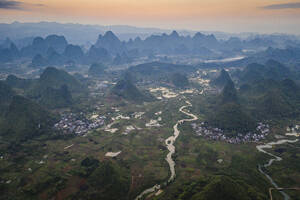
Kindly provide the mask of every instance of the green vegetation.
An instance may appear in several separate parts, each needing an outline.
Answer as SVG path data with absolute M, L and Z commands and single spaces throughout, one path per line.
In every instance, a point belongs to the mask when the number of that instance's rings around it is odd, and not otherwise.
M 223 90 L 221 94 L 217 97 L 218 101 L 212 108 L 215 111 L 210 111 L 207 118 L 209 123 L 214 127 L 218 127 L 227 132 L 227 134 L 234 135 L 238 133 L 246 133 L 255 130 L 256 126 L 255 121 L 245 112 L 245 108 L 240 104 L 234 84 L 232 81 L 228 81 Z
M 227 104 L 220 105 L 217 109 L 215 113 L 212 113 L 210 118 L 209 119 L 209 123 L 215 127 L 221 128 L 221 129 L 226 131 L 227 133 L 228 134 L 235 135 L 238 133 L 246 133 L 249 131 L 254 131 L 256 127 L 255 121 L 248 115 L 244 112 L 239 104 L 233 103 L 225 103 Z
M 88 178 L 88 183 L 94 188 L 100 188 L 95 190 L 88 195 L 87 199 L 95 199 L 93 198 L 102 199 L 106 199 L 110 200 L 117 199 L 128 199 L 127 195 L 129 191 L 129 176 L 124 173 L 123 173 L 115 166 L 113 166 L 112 162 L 108 161 L 103 161 L 98 168 L 96 168 Z M 83 195 L 84 198 L 87 195 Z
M 175 73 L 185 74 L 193 72 L 197 71 L 196 70 L 196 68 L 192 66 L 182 65 L 178 65 L 167 63 L 155 62 L 151 62 L 153 63 L 148 63 L 142 64 L 135 66 L 129 68 L 128 71 L 134 76 L 136 80 L 143 81 L 152 81 L 163 82 L 170 79 L 168 78 L 173 75 Z
M 10 87 L 4 83 L 0 81 L 0 107 L 1 111 L 0 118 L 0 135 L 11 141 L 17 142 L 25 139 L 29 139 L 44 132 L 48 128 L 52 125 L 54 119 L 53 115 L 39 105 L 29 99 L 22 96 L 16 95 Z
M 237 181 L 230 177 L 226 176 L 213 176 L 211 177 L 203 178 L 194 182 L 188 183 L 184 185 L 182 189 L 180 189 L 178 193 L 174 199 L 181 200 L 213 200 L 217 199 L 230 200 L 261 200 L 266 199 L 264 195 L 257 193 L 253 188 L 242 181 Z
M 266 162 L 269 157 L 257 151 L 255 143 L 231 144 L 221 141 L 208 140 L 195 134 L 190 122 L 180 123 L 178 127 L 180 134 L 175 143 L 176 151 L 173 157 L 175 162 L 176 178 L 171 184 L 164 185 L 170 174 L 169 167 L 165 159 L 167 151 L 164 140 L 173 134 L 173 126 L 179 120 L 188 117 L 177 110 L 189 101 L 193 106 L 184 109 L 196 115 L 199 119 L 196 124 L 207 121 L 213 126 L 226 130 L 226 134 L 234 136 L 238 133 L 245 133 L 256 128 L 257 122 L 268 119 L 272 131 L 265 141 L 274 140 L 273 135 L 284 133 L 286 124 L 297 123 L 300 104 L 300 90 L 296 82 L 290 79 L 269 80 L 262 74 L 258 80 L 243 83 L 238 77 L 238 72 L 234 75 L 230 72 L 235 81 L 235 85 L 226 71 L 222 69 L 219 87 L 210 87 L 197 81 L 201 73 L 194 73 L 195 67 L 158 63 L 150 63 L 125 70 L 107 71 L 100 65 L 92 65 L 88 72 L 88 66 L 79 72 L 73 71 L 80 81 L 61 69 L 47 68 L 38 79 L 22 79 L 10 75 L 5 82 L 0 82 L 0 104 L 1 108 L 0 121 L 1 138 L 0 143 L 0 199 L 104 199 L 113 200 L 117 199 L 128 200 L 133 199 L 144 190 L 156 184 L 162 184 L 162 193 L 158 195 L 151 194 L 145 198 L 154 200 L 225 199 L 268 200 L 268 190 L 271 184 L 257 169 L 257 165 Z M 276 162 L 266 171 L 281 186 L 296 187 L 299 182 L 298 142 L 270 149 L 273 153 L 282 157 L 285 162 Z M 94 116 L 103 117 L 104 125 L 91 130 L 83 137 L 54 131 L 53 125 L 60 113 L 67 114 L 74 113 L 75 121 L 80 118 L 93 121 Z M 152 95 L 143 91 L 158 87 L 164 87 L 177 94 L 172 97 L 154 101 Z M 162 126 L 154 127 L 145 125 L 155 119 Z M 183 93 L 185 86 L 195 90 L 193 94 Z M 119 130 L 113 133 L 106 131 L 108 125 Z M 109 152 L 122 152 L 115 157 L 105 156 Z M 89 72 L 101 78 L 97 80 L 86 76 Z M 292 198 L 298 199 L 297 192 L 288 191 Z M 281 199 L 281 195 L 274 190 L 274 199 Z M 188 84 L 187 76 L 196 84 Z M 276 69 L 283 69 L 279 66 L 274 65 Z M 194 88 L 197 83 L 199 88 Z M 102 76 L 104 72 L 108 76 Z
M 68 86 L 64 85 L 63 85 L 58 89 L 48 87 L 40 93 L 41 97 L 38 101 L 40 103 L 43 105 L 44 105 L 49 108 L 62 108 L 67 107 L 71 105 L 73 100 L 72 101 L 72 96 L 68 88 Z
M 1 113 L 0 116 L 1 116 L 10 103 L 10 102 L 12 99 L 12 98 L 15 94 L 11 88 L 5 83 L 1 81 L 0 82 L 0 109 Z
M 247 66 L 242 73 L 241 76 L 240 80 L 245 83 L 252 83 L 259 80 L 263 79 L 263 75 L 262 73 L 264 69 L 264 66 L 260 64 L 254 63 L 252 63 Z
M 204 146 L 206 147 L 199 149 L 199 152 L 196 158 L 196 161 L 199 166 L 205 166 L 214 165 L 218 157 L 218 153 L 213 149 L 208 146 Z
M 86 93 L 86 89 L 77 79 L 66 72 L 62 70 L 59 70 L 53 67 L 47 67 L 41 75 L 39 79 L 32 81 L 29 88 L 25 88 L 24 92 L 28 97 L 33 99 L 37 102 L 49 108 L 59 108 L 71 106 L 73 102 L 73 96 L 77 97 Z M 14 85 L 18 86 L 17 82 L 16 80 Z
M 228 83 L 226 82 L 232 81 L 229 74 L 228 73 L 228 72 L 223 69 L 222 69 L 219 76 L 215 79 L 212 81 L 212 85 L 222 88 Z
M 72 76 L 66 72 L 62 70 L 57 69 L 53 67 L 47 67 L 41 75 L 39 81 L 39 82 L 36 87 L 40 89 L 44 89 L 48 87 L 51 87 L 57 89 L 64 85 L 68 86 L 71 92 L 76 92 L 81 91 L 84 89 L 83 87 L 78 80 L 77 80 Z
M 293 118 L 298 115 L 299 111 L 298 109 L 300 104 L 300 91 L 299 87 L 295 83 L 295 82 L 289 79 L 286 79 L 282 81 L 266 80 L 262 80 L 258 81 L 254 84 L 243 87 L 239 93 L 241 100 L 245 105 L 247 105 L 252 115 L 259 119 L 272 119 Z
M 44 67 L 48 65 L 48 63 L 47 59 L 42 56 L 41 54 L 37 54 L 32 60 L 32 64 L 31 62 L 30 67 L 36 68 L 39 67 Z
M 258 81 L 262 79 L 266 79 L 281 80 L 293 77 L 291 71 L 287 67 L 280 63 L 276 61 L 272 60 L 269 60 L 263 65 L 255 63 L 249 64 L 241 74 L 240 79 L 242 83 L 255 83 L 255 81 Z
M 206 118 L 211 125 L 220 128 L 233 134 L 239 132 L 243 133 L 251 131 L 255 131 L 256 123 L 264 120 L 285 119 L 289 119 L 299 117 L 300 93 L 299 87 L 292 79 L 284 79 L 282 78 L 290 76 L 290 71 L 280 63 L 270 60 L 265 65 L 253 64 L 248 65 L 241 73 L 238 83 L 241 87 L 236 91 L 234 84 L 230 79 L 224 87 L 221 93 L 214 98 L 218 99 L 214 101 L 207 99 L 210 105 L 208 110 L 206 112 Z M 225 70 L 222 70 L 221 75 L 212 83 L 215 84 L 216 80 L 225 80 L 225 78 L 220 79 L 220 77 L 231 77 L 225 75 Z M 270 77 L 275 79 L 266 79 Z
M 88 72 L 89 76 L 96 77 L 100 77 L 104 75 L 105 75 L 105 71 L 106 67 L 101 63 L 93 63 L 90 67 Z
M 233 102 L 231 103 L 236 103 L 238 102 L 237 93 L 234 83 L 230 80 L 225 84 L 225 87 L 224 87 L 222 92 L 220 96 L 221 101 L 220 103 L 222 104 L 229 103 Z
M 140 103 L 147 101 L 152 101 L 154 98 L 150 95 L 152 94 L 142 93 L 130 80 L 126 79 L 121 79 L 123 80 L 118 81 L 118 83 L 112 88 L 111 93 L 112 94 L 122 98 L 129 101 Z
M 189 82 L 186 76 L 182 74 L 178 73 L 175 73 L 171 75 L 171 78 L 170 78 L 173 85 L 180 88 L 184 88 L 188 86 L 189 86 Z
M 11 87 L 14 88 L 22 89 L 24 90 L 30 88 L 35 82 L 35 80 L 31 79 L 24 79 L 17 77 L 13 75 L 9 75 L 6 79 L 5 83 Z
M 4 122 L 2 128 L 1 126 L 1 131 L 3 131 L 2 135 L 6 137 L 10 141 L 16 142 L 22 140 L 30 139 L 39 135 L 43 133 L 50 128 L 53 123 L 55 118 L 46 110 L 37 104 L 28 99 L 21 96 L 14 96 L 4 117 Z

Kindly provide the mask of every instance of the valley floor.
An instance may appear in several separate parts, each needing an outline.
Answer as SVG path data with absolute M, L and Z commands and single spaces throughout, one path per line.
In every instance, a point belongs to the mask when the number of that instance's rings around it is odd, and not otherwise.
M 244 184 L 254 192 L 261 194 L 260 199 L 269 199 L 269 188 L 273 187 L 268 178 L 260 173 L 258 166 L 270 160 L 270 154 L 263 153 L 257 150 L 257 145 L 264 144 L 277 138 L 291 138 L 285 134 L 286 122 L 270 123 L 271 133 L 263 140 L 233 144 L 226 141 L 214 140 L 199 136 L 192 127 L 192 123 L 202 123 L 204 118 L 201 112 L 202 98 L 205 94 L 205 88 L 189 91 L 171 91 L 160 88 L 156 90 L 150 88 L 158 100 L 142 104 L 123 104 L 103 98 L 99 101 L 89 102 L 90 106 L 84 114 L 84 119 L 95 120 L 95 126 L 84 130 L 84 134 L 67 134 L 72 127 L 72 123 L 82 123 L 67 117 L 56 125 L 67 132 L 63 135 L 49 139 L 42 136 L 33 140 L 29 140 L 20 145 L 10 145 L 0 140 L 0 189 L 1 193 L 0 199 L 85 199 L 135 199 L 140 193 L 139 199 L 145 198 L 158 200 L 181 199 L 179 192 L 184 192 L 186 188 L 183 184 L 189 184 L 208 177 L 227 176 Z M 288 188 L 300 187 L 299 140 L 295 142 L 273 145 L 268 149 L 269 153 L 280 156 L 282 160 L 262 169 L 281 187 Z M 294 190 L 284 191 L 293 199 L 300 199 L 300 191 Z M 277 190 L 273 190 L 273 199 L 282 199 L 282 195 Z M 154 190 L 143 191 L 154 186 Z M 298 124 L 297 120 L 289 123 Z M 83 125 L 89 127 L 92 123 Z

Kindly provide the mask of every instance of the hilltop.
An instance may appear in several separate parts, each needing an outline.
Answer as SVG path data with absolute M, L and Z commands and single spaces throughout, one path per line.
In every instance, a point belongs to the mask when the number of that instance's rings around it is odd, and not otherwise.
M 11 141 L 27 140 L 45 133 L 51 126 L 54 122 L 54 118 L 48 111 L 32 101 L 28 99 L 21 96 L 14 96 L 5 115 L 2 129 L 4 133 L 2 134 L 6 138 Z
M 0 94 L 1 92 L 0 105 L 1 112 L 0 119 L 0 135 L 4 136 L 7 140 L 12 141 L 17 141 L 29 139 L 44 133 L 51 125 L 54 121 L 55 117 L 49 112 L 45 109 L 33 101 L 29 99 L 22 96 L 16 95 L 10 87 L 4 83 L 0 82 Z
M 79 91 L 83 89 L 83 87 L 79 81 L 71 75 L 65 71 L 64 70 L 60 70 L 56 68 L 52 67 L 47 67 L 40 76 L 39 80 L 39 84 L 38 84 L 40 88 L 52 87 L 57 89 L 64 85 L 65 85 L 73 92 Z
M 179 65 L 167 63 L 157 62 L 153 62 L 149 63 L 141 64 L 140 65 L 129 67 L 128 71 L 131 75 L 135 77 L 136 80 L 141 81 L 165 81 L 171 78 L 175 74 L 186 74 L 197 71 L 195 70 L 197 69 L 193 66 L 185 65 Z
M 73 102 L 73 98 L 84 94 L 86 91 L 85 87 L 74 77 L 68 73 L 62 70 L 57 69 L 53 67 L 47 67 L 43 72 L 38 79 L 25 79 L 19 78 L 13 75 L 8 76 L 5 82 L 9 86 L 14 89 L 17 89 L 19 93 L 24 95 L 29 98 L 49 108 L 58 108 L 71 106 Z
M 209 124 L 214 125 L 212 126 L 217 127 L 227 132 L 227 134 L 231 134 L 235 135 L 238 133 L 242 133 L 244 134 L 250 131 L 254 131 L 256 127 L 255 124 L 255 120 L 250 117 L 245 110 L 244 106 L 240 104 L 238 97 L 238 93 L 232 81 L 228 81 L 221 93 L 221 94 L 217 96 L 218 102 L 213 108 L 214 112 L 213 110 L 209 115 L 208 120 Z
M 149 94 L 141 92 L 129 79 L 123 79 L 119 81 L 118 81 L 116 85 L 111 89 L 111 94 L 116 95 L 116 96 L 126 100 L 134 102 L 139 103 L 150 101 L 152 101 L 154 98 Z
M 232 82 L 231 78 L 227 71 L 223 69 L 222 69 L 218 77 L 211 82 L 212 85 L 222 88 L 229 82 Z
M 292 73 L 291 73 L 290 69 L 281 63 L 274 60 L 268 60 L 264 65 L 256 63 L 252 63 L 248 65 L 247 66 L 242 72 L 240 76 L 240 81 L 243 83 L 250 83 L 264 79 L 282 80 L 284 79 L 293 77 Z
M 176 87 L 180 88 L 184 88 L 188 86 L 189 86 L 190 83 L 189 82 L 188 77 L 187 79 L 186 75 L 179 73 L 175 73 L 171 75 L 170 76 L 170 80 L 172 84 Z

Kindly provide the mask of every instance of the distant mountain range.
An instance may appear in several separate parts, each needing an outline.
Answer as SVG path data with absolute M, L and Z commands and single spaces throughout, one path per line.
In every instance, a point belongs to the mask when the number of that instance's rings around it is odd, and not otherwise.
M 236 66 L 246 66 L 252 63 L 256 63 L 263 64 L 269 60 L 271 59 L 274 60 L 287 64 L 296 64 L 300 63 L 300 48 L 296 46 L 292 47 L 293 46 L 289 46 L 285 48 L 274 48 L 270 47 L 263 51 L 258 52 L 248 56 L 248 57 L 239 60 L 226 63 L 228 65 L 226 66 L 231 66 L 235 67 Z
M 46 22 L 31 23 L 27 23 L 13 22 L 15 23 L 8 24 L 4 23 L 0 24 L 0 34 L 2 37 L 0 40 L 8 37 L 15 41 L 14 42 L 18 41 L 18 45 L 24 43 L 28 40 L 38 36 L 45 37 L 51 34 L 63 35 L 67 38 L 70 43 L 82 45 L 89 43 L 94 43 L 97 39 L 99 33 L 103 34 L 108 31 L 113 31 L 122 41 L 125 40 L 133 39 L 137 37 L 144 39 L 149 36 L 155 34 L 161 34 L 163 33 L 170 34 L 173 30 L 154 28 L 147 28 L 124 25 L 113 25 L 109 26 L 93 25 L 89 25 L 68 23 Z M 267 35 L 255 33 L 246 32 L 242 33 L 229 33 L 218 31 L 204 31 L 200 31 L 205 34 L 214 34 L 217 39 L 227 40 L 231 37 L 237 37 L 242 39 L 253 38 L 257 37 L 259 35 L 261 38 L 272 37 L 273 39 L 280 38 L 280 39 L 285 38 L 293 40 L 297 38 L 297 36 L 290 35 L 286 34 L 277 34 Z M 198 31 L 188 30 L 178 30 L 179 34 L 187 36 L 188 35 L 193 35 Z
M 273 59 L 278 56 L 279 61 L 284 62 L 300 58 L 300 52 L 298 46 L 300 43 L 294 36 L 276 35 L 250 37 L 247 39 L 241 39 L 237 37 L 231 37 L 226 40 L 217 39 L 214 34 L 205 34 L 198 32 L 192 35 L 179 34 L 177 31 L 173 31 L 169 34 L 164 33 L 158 34 L 153 34 L 143 39 L 140 37 L 126 41 L 122 41 L 113 31 L 108 31 L 104 34 L 99 34 L 97 40 L 89 45 L 85 46 L 81 46 L 68 42 L 65 36 L 61 35 L 52 34 L 45 37 L 34 37 L 28 45 L 22 46 L 15 45 L 15 42 L 8 38 L 4 40 L 0 45 L 0 62 L 4 63 L 13 62 L 19 59 L 32 60 L 31 67 L 44 67 L 56 65 L 81 64 L 91 64 L 97 62 L 112 64 L 117 65 L 130 63 L 142 57 L 147 57 L 153 60 L 158 56 L 160 60 L 167 60 L 169 56 L 179 55 L 190 56 L 196 56 L 200 59 L 220 59 L 235 55 L 247 55 L 247 58 L 231 63 L 233 65 L 248 64 L 252 62 L 267 61 L 264 59 Z M 40 23 L 44 26 L 65 28 L 77 26 L 75 25 L 66 24 L 65 27 L 62 24 Z M 9 26 L 23 28 L 18 22 Z M 0 24 L 0 35 L 3 30 L 1 27 L 7 25 Z M 36 28 L 40 24 L 30 24 Z M 258 53 L 246 53 L 249 51 L 255 51 Z M 13 32 L 18 30 L 13 28 Z
M 10 24 L 0 24 L 0 34 L 4 39 L 8 37 L 15 41 L 25 38 L 41 36 L 41 37 L 45 37 L 50 34 L 64 35 L 68 39 L 70 43 L 78 44 L 82 45 L 88 43 L 94 43 L 97 39 L 100 32 L 102 34 L 108 31 L 112 31 L 116 33 L 121 40 L 127 40 L 138 37 L 144 38 L 152 34 L 156 34 L 172 32 L 170 30 L 166 30 L 155 28 L 141 28 L 132 26 L 120 25 L 105 26 L 97 25 L 91 25 L 75 24 L 69 23 L 65 24 L 53 22 L 26 23 L 15 22 Z M 193 33 L 193 31 L 179 31 L 182 33 L 189 34 Z

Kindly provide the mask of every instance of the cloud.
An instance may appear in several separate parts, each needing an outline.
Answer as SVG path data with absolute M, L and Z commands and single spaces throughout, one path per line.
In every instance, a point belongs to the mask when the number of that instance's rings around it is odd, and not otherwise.
M 17 1 L 1 0 L 0 1 L 0 9 L 22 9 L 22 4 L 24 3 Z
M 15 10 L 31 10 L 32 8 L 46 6 L 43 4 L 35 4 L 27 3 L 19 1 L 7 0 L 0 0 L 0 9 Z
M 276 4 L 268 5 L 261 8 L 265 9 L 273 10 L 280 9 L 299 9 L 300 7 L 300 2 L 297 2 L 293 3 L 288 3 L 280 4 Z

